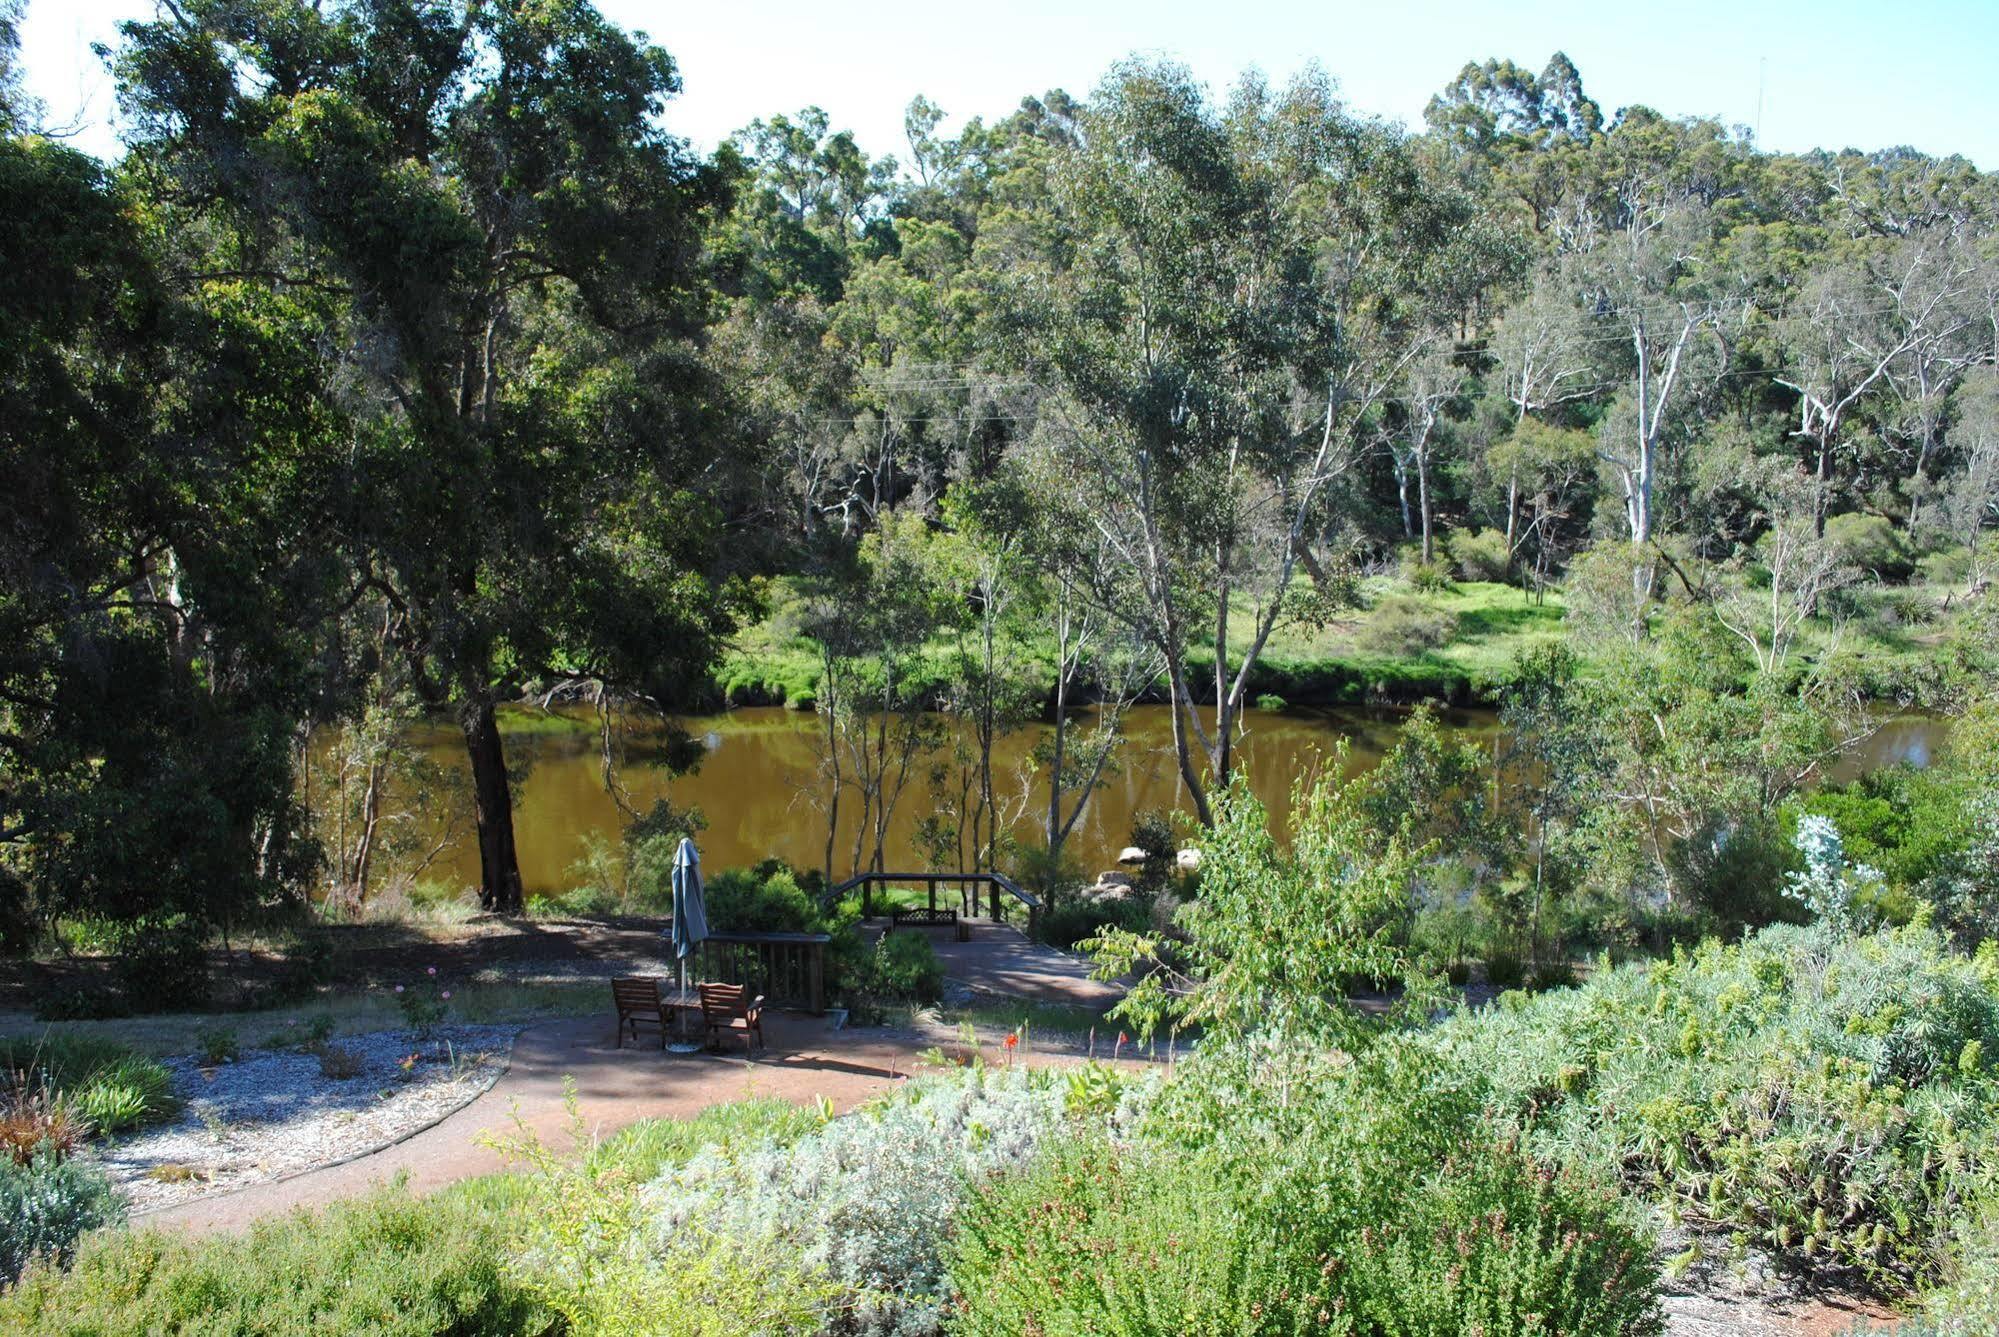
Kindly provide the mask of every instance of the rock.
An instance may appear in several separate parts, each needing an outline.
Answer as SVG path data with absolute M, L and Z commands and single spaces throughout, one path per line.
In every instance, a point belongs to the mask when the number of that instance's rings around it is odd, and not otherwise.
M 1179 850 L 1176 856 L 1176 863 L 1179 870 L 1184 873 L 1195 873 L 1200 868 L 1202 857 L 1201 851 L 1196 847 Z
M 1128 846 L 1123 849 L 1117 859 L 1118 864 L 1134 866 L 1141 865 L 1150 857 L 1147 851 L 1135 846 Z
M 1116 886 L 1126 888 L 1132 888 L 1135 884 L 1133 877 L 1129 874 L 1121 871 L 1113 870 L 1100 873 L 1097 882 L 1097 886 Z

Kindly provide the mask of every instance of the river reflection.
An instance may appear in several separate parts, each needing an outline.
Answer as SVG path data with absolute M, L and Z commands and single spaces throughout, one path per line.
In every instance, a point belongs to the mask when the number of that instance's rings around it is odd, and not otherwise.
M 697 770 L 671 779 L 659 766 L 636 761 L 622 769 L 621 780 L 641 811 L 659 796 L 700 808 L 709 823 L 699 842 L 709 869 L 745 865 L 773 855 L 805 868 L 824 860 L 827 818 L 814 796 L 818 765 L 818 719 L 782 708 L 747 708 L 681 722 L 705 747 Z M 509 732 L 509 762 L 530 767 L 517 795 L 516 831 L 524 883 L 531 893 L 564 891 L 578 880 L 569 872 L 591 832 L 616 838 L 622 818 L 603 785 L 596 733 L 590 727 L 570 731 Z M 1326 761 L 1346 739 L 1348 773 L 1370 768 L 1393 746 L 1407 713 L 1395 710 L 1338 709 L 1321 711 L 1251 712 L 1237 759 L 1281 830 L 1291 789 L 1300 776 Z M 1070 847 L 1085 870 L 1109 867 L 1128 837 L 1134 815 L 1149 808 L 1183 807 L 1166 707 L 1149 705 L 1131 711 L 1120 766 L 1101 786 L 1071 838 Z M 1010 734 L 996 750 L 996 772 L 1019 838 L 1039 841 L 1046 807 L 1046 789 L 1036 781 L 1029 757 L 1044 728 Z M 1840 779 L 1895 761 L 1927 765 L 1944 729 L 1939 720 L 1896 716 L 1834 768 Z M 893 867 L 914 869 L 926 866 L 915 840 L 917 823 L 935 807 L 920 771 L 901 800 L 891 828 L 886 860 Z M 465 886 L 478 882 L 477 847 L 466 831 L 429 874 Z M 425 730 L 408 740 L 446 765 L 465 766 L 456 730 Z M 1496 742 L 1497 717 L 1489 711 L 1449 711 L 1441 717 L 1448 728 Z M 836 873 L 847 872 L 857 801 L 848 798 L 836 847 Z

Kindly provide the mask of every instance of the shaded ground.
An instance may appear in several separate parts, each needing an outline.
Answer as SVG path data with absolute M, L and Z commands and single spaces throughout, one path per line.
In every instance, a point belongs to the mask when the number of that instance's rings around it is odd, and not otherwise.
M 650 917 L 614 917 L 597 920 L 534 920 L 479 916 L 458 924 L 365 924 L 316 926 L 311 933 L 330 948 L 329 979 L 338 987 L 367 988 L 409 981 L 430 966 L 457 980 L 540 961 L 591 966 L 590 974 L 659 973 L 666 963 L 660 935 L 668 920 Z M 30 1010 L 54 990 L 110 984 L 112 962 L 107 956 L 0 961 L 0 1010 Z M 284 962 L 278 954 L 259 945 L 237 946 L 232 952 L 217 948 L 210 953 L 215 1005 L 227 1009 L 271 982 Z

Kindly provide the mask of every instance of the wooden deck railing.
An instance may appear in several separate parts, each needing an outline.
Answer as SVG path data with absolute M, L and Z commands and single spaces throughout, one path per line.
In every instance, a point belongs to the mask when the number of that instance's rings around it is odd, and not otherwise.
M 826 1011 L 825 984 L 825 953 L 831 935 L 784 932 L 713 933 L 700 943 L 699 977 L 705 981 L 744 985 L 766 997 L 770 1005 L 800 1007 L 817 1014 Z
M 939 886 L 957 887 L 961 908 L 967 912 L 976 911 L 979 895 L 977 888 L 983 887 L 987 893 L 989 917 L 997 923 L 1005 923 L 1005 898 L 1019 902 L 1027 911 L 1029 937 L 1035 936 L 1041 904 L 1037 897 L 1023 889 L 1005 875 L 994 872 L 957 873 L 940 872 L 910 873 L 863 872 L 834 887 L 828 894 L 829 904 L 835 904 L 856 888 L 861 892 L 863 917 L 874 917 L 873 894 L 876 885 L 921 885 L 927 888 L 927 906 L 933 912 L 938 909 Z

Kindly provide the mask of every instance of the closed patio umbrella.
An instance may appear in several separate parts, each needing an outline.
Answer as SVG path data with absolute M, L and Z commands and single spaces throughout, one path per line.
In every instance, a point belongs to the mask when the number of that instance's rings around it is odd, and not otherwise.
M 688 986 L 688 960 L 708 934 L 698 852 L 692 838 L 683 838 L 677 850 L 672 869 L 673 911 L 670 936 L 674 954 L 679 962 L 680 993 L 684 999 Z M 693 1053 L 700 1047 L 684 1040 L 671 1046 L 672 1052 Z

